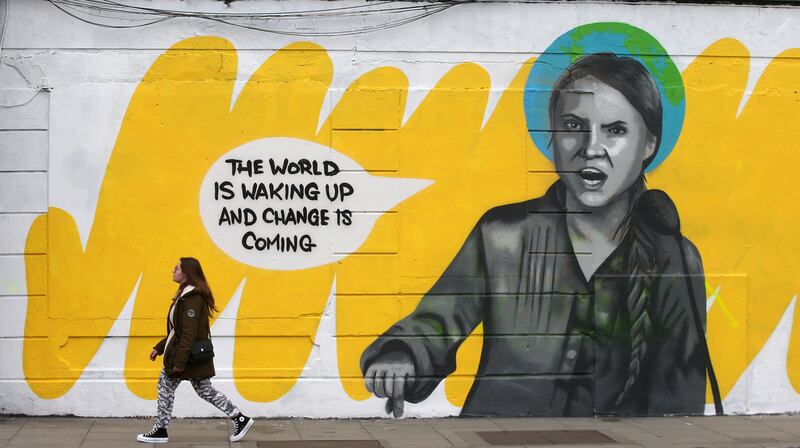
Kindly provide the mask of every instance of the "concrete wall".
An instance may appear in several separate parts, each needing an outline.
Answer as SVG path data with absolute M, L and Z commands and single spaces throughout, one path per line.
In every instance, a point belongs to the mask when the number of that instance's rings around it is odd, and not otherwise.
M 788 7 L 489 2 L 458 5 L 399 27 L 354 35 L 303 37 L 256 31 L 200 18 L 176 18 L 140 28 L 108 28 L 77 21 L 47 1 L 8 0 L 0 66 L 0 413 L 116 416 L 154 414 L 159 361 L 151 364 L 146 355 L 164 333 L 164 318 L 175 290 L 169 273 L 180 256 L 201 260 L 221 312 L 211 328 L 217 355 L 215 384 L 245 411 L 258 416 L 356 417 L 385 416 L 384 401 L 366 390 L 360 359 L 370 343 L 436 293 L 449 265 L 487 209 L 542 196 L 558 178 L 548 143 L 553 133 L 534 124 L 548 112 L 531 104 L 544 66 L 562 70 L 583 53 L 609 51 L 643 61 L 663 92 L 665 128 L 673 129 L 647 173 L 648 187 L 666 191 L 678 207 L 683 235 L 695 245 L 704 264 L 695 277 L 708 344 L 727 413 L 800 412 L 800 354 L 794 321 L 799 243 L 795 230 L 798 211 L 793 170 L 799 159 L 795 127 L 800 115 L 800 9 Z M 689 301 L 681 270 L 674 287 L 644 298 L 654 330 L 635 325 L 626 286 L 609 289 L 623 320 L 620 341 L 628 341 L 619 389 L 628 377 L 652 401 L 652 389 L 681 389 L 681 378 L 703 378 L 702 338 L 689 339 L 684 350 L 669 355 L 663 385 L 655 379 L 656 348 L 695 330 L 687 307 L 678 311 L 682 324 L 669 324 L 659 305 Z M 484 339 L 508 337 L 482 314 L 464 334 L 405 333 L 407 340 L 450 338 L 449 374 L 422 402 L 406 403 L 404 416 L 460 415 L 476 374 L 489 376 L 481 362 Z M 135 3 L 146 7 L 212 13 L 297 11 L 363 5 L 358 2 L 232 2 L 154 0 Z M 386 23 L 388 13 L 353 18 L 243 21 L 247 25 L 326 33 Z M 261 182 L 319 186 L 319 198 L 241 197 L 241 188 Z M 278 226 L 263 222 L 263 210 L 304 207 L 326 210 L 328 223 Z M 335 163 L 336 171 L 274 175 L 268 161 Z M 217 415 L 182 385 L 174 414 L 186 416 Z M 109 25 L 131 25 L 142 17 L 66 11 Z M 232 160 L 264 160 L 264 173 L 232 172 Z M 229 212 L 247 208 L 257 215 L 253 225 L 231 223 Z M 512 357 L 500 355 L 517 376 L 536 376 Z M 609 411 L 657 413 L 636 398 L 630 406 Z M 523 238 L 510 233 L 504 247 L 523 254 Z M 593 334 L 590 361 L 599 366 L 602 340 Z M 278 233 L 299 247 L 266 245 Z M 479 300 L 496 303 L 502 294 L 482 289 Z M 633 357 L 641 355 L 642 377 L 630 374 Z M 534 361 L 549 356 L 528 346 L 521 350 Z M 515 300 L 536 296 L 536 286 L 517 293 Z M 236 194 L 229 200 L 219 186 L 227 180 Z M 704 409 L 713 413 L 713 398 L 708 385 Z M 457 293 L 453 303 L 463 304 L 474 291 Z M 652 351 L 636 351 L 640 334 Z M 527 411 L 501 407 L 500 414 L 519 415 Z M 573 324 L 554 336 L 569 340 Z M 515 334 L 530 343 L 536 331 Z M 590 368 L 589 385 L 602 374 Z

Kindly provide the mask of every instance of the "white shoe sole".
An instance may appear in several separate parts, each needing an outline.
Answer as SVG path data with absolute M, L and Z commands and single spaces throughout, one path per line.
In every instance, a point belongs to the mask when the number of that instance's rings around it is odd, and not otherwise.
M 232 435 L 229 440 L 232 442 L 236 442 L 240 440 L 245 437 L 246 434 L 253 425 L 254 424 L 254 420 L 255 419 L 251 418 L 241 432 L 237 435 Z
M 138 434 L 140 435 L 137 435 L 137 441 L 141 442 L 150 443 L 166 443 L 168 442 L 168 438 L 154 438 L 146 437 L 142 434 Z

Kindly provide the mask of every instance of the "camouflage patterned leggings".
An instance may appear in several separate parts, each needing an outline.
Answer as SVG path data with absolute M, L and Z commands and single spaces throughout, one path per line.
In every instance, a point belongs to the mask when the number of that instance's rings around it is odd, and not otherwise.
M 160 427 L 167 428 L 171 418 L 175 395 L 175 391 L 182 380 L 178 378 L 169 378 L 162 369 L 159 379 L 157 388 L 158 394 L 157 408 L 158 412 L 156 427 Z M 216 390 L 212 387 L 210 379 L 195 379 L 193 377 L 190 381 L 194 389 L 199 396 L 219 409 L 231 418 L 240 412 L 224 394 Z

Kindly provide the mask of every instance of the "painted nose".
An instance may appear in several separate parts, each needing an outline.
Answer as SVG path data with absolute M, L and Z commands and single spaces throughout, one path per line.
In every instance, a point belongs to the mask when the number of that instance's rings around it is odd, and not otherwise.
M 594 125 L 589 133 L 588 140 L 584 152 L 584 158 L 596 158 L 605 156 L 606 152 L 606 147 L 599 129 Z

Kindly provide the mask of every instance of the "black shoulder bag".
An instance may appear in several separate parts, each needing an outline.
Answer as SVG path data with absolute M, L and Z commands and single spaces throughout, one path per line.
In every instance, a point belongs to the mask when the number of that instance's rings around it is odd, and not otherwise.
M 210 331 L 209 334 L 209 339 L 199 340 L 195 341 L 191 349 L 188 360 L 188 364 L 198 364 L 213 359 L 214 357 L 213 345 L 210 339 Z

